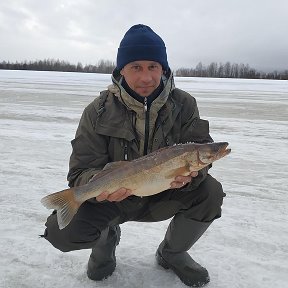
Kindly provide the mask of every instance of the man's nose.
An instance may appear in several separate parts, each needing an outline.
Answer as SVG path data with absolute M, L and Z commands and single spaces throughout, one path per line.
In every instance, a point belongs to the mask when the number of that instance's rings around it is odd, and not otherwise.
M 144 70 L 143 72 L 142 70 L 141 76 L 141 80 L 144 82 L 150 82 L 152 80 L 152 76 L 150 71 L 148 70 Z

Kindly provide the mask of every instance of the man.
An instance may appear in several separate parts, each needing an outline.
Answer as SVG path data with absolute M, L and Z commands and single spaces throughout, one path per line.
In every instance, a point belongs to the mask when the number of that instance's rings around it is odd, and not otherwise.
M 196 102 L 192 96 L 174 86 L 173 76 L 167 61 L 165 42 L 149 27 L 144 25 L 135 25 L 128 30 L 121 41 L 117 57 L 117 66 L 112 75 L 112 84 L 84 110 L 75 138 L 72 142 L 73 151 L 70 160 L 68 179 L 70 187 L 86 184 L 109 162 L 131 160 L 145 155 L 162 147 L 179 143 L 194 142 L 203 143 L 213 141 L 209 134 L 208 122 L 200 119 Z M 123 187 L 110 195 L 105 191 L 96 198 L 84 202 L 70 224 L 62 230 L 58 228 L 55 211 L 47 220 L 44 236 L 54 246 L 64 252 L 80 249 L 93 248 L 88 264 L 87 276 L 93 280 L 102 280 L 114 272 L 116 265 L 115 250 L 120 240 L 120 224 L 128 221 L 153 222 L 165 220 L 173 217 L 163 240 L 156 251 L 157 263 L 166 269 L 170 268 L 188 286 L 202 286 L 210 281 L 207 270 L 194 261 L 187 252 L 202 235 L 213 221 L 221 216 L 221 207 L 224 195 L 221 184 L 208 174 L 208 167 L 197 172 L 193 172 L 188 176 L 177 176 L 171 184 L 171 189 L 155 195 L 141 198 L 132 195 L 129 187 Z

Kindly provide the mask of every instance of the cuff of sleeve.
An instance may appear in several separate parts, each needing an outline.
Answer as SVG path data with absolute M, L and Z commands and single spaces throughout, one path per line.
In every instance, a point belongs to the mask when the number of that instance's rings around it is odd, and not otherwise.
M 192 181 L 186 185 L 183 189 L 192 190 L 194 190 L 198 188 L 199 186 L 205 179 L 211 166 L 210 165 L 198 171 L 198 176 L 192 179 Z

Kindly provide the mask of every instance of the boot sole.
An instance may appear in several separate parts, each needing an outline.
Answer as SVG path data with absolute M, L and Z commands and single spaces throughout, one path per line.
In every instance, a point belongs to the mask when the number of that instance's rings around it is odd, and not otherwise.
M 207 281 L 198 282 L 196 283 L 191 281 L 191 279 L 184 277 L 182 275 L 174 266 L 170 264 L 162 257 L 158 251 L 156 253 L 156 259 L 158 264 L 166 270 L 171 269 L 179 278 L 184 284 L 190 287 L 202 287 L 209 283 L 210 282 L 210 278 L 209 277 L 205 280 Z

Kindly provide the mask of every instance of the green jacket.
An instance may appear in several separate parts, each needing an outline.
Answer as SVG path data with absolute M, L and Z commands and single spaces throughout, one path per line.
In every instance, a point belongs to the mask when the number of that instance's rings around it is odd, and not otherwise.
M 209 125 L 208 121 L 200 119 L 196 101 L 194 97 L 182 90 L 175 88 L 171 71 L 167 78 L 164 78 L 164 87 L 162 93 L 153 101 L 149 111 L 145 112 L 143 104 L 137 101 L 128 94 L 121 85 L 121 76 L 115 71 L 112 77 L 113 84 L 108 87 L 108 90 L 102 91 L 100 95 L 84 109 L 76 134 L 75 139 L 71 141 L 73 150 L 70 158 L 68 178 L 70 188 L 71 187 L 85 184 L 109 162 L 132 160 L 137 158 L 143 156 L 143 145 L 145 138 L 144 127 L 147 120 L 144 113 L 149 113 L 149 130 L 148 153 L 163 147 L 181 143 L 193 142 L 202 143 L 213 141 L 209 134 Z M 185 189 L 195 189 L 205 178 L 207 174 L 208 168 L 205 168 L 200 171 L 198 176 L 189 184 L 185 186 Z

